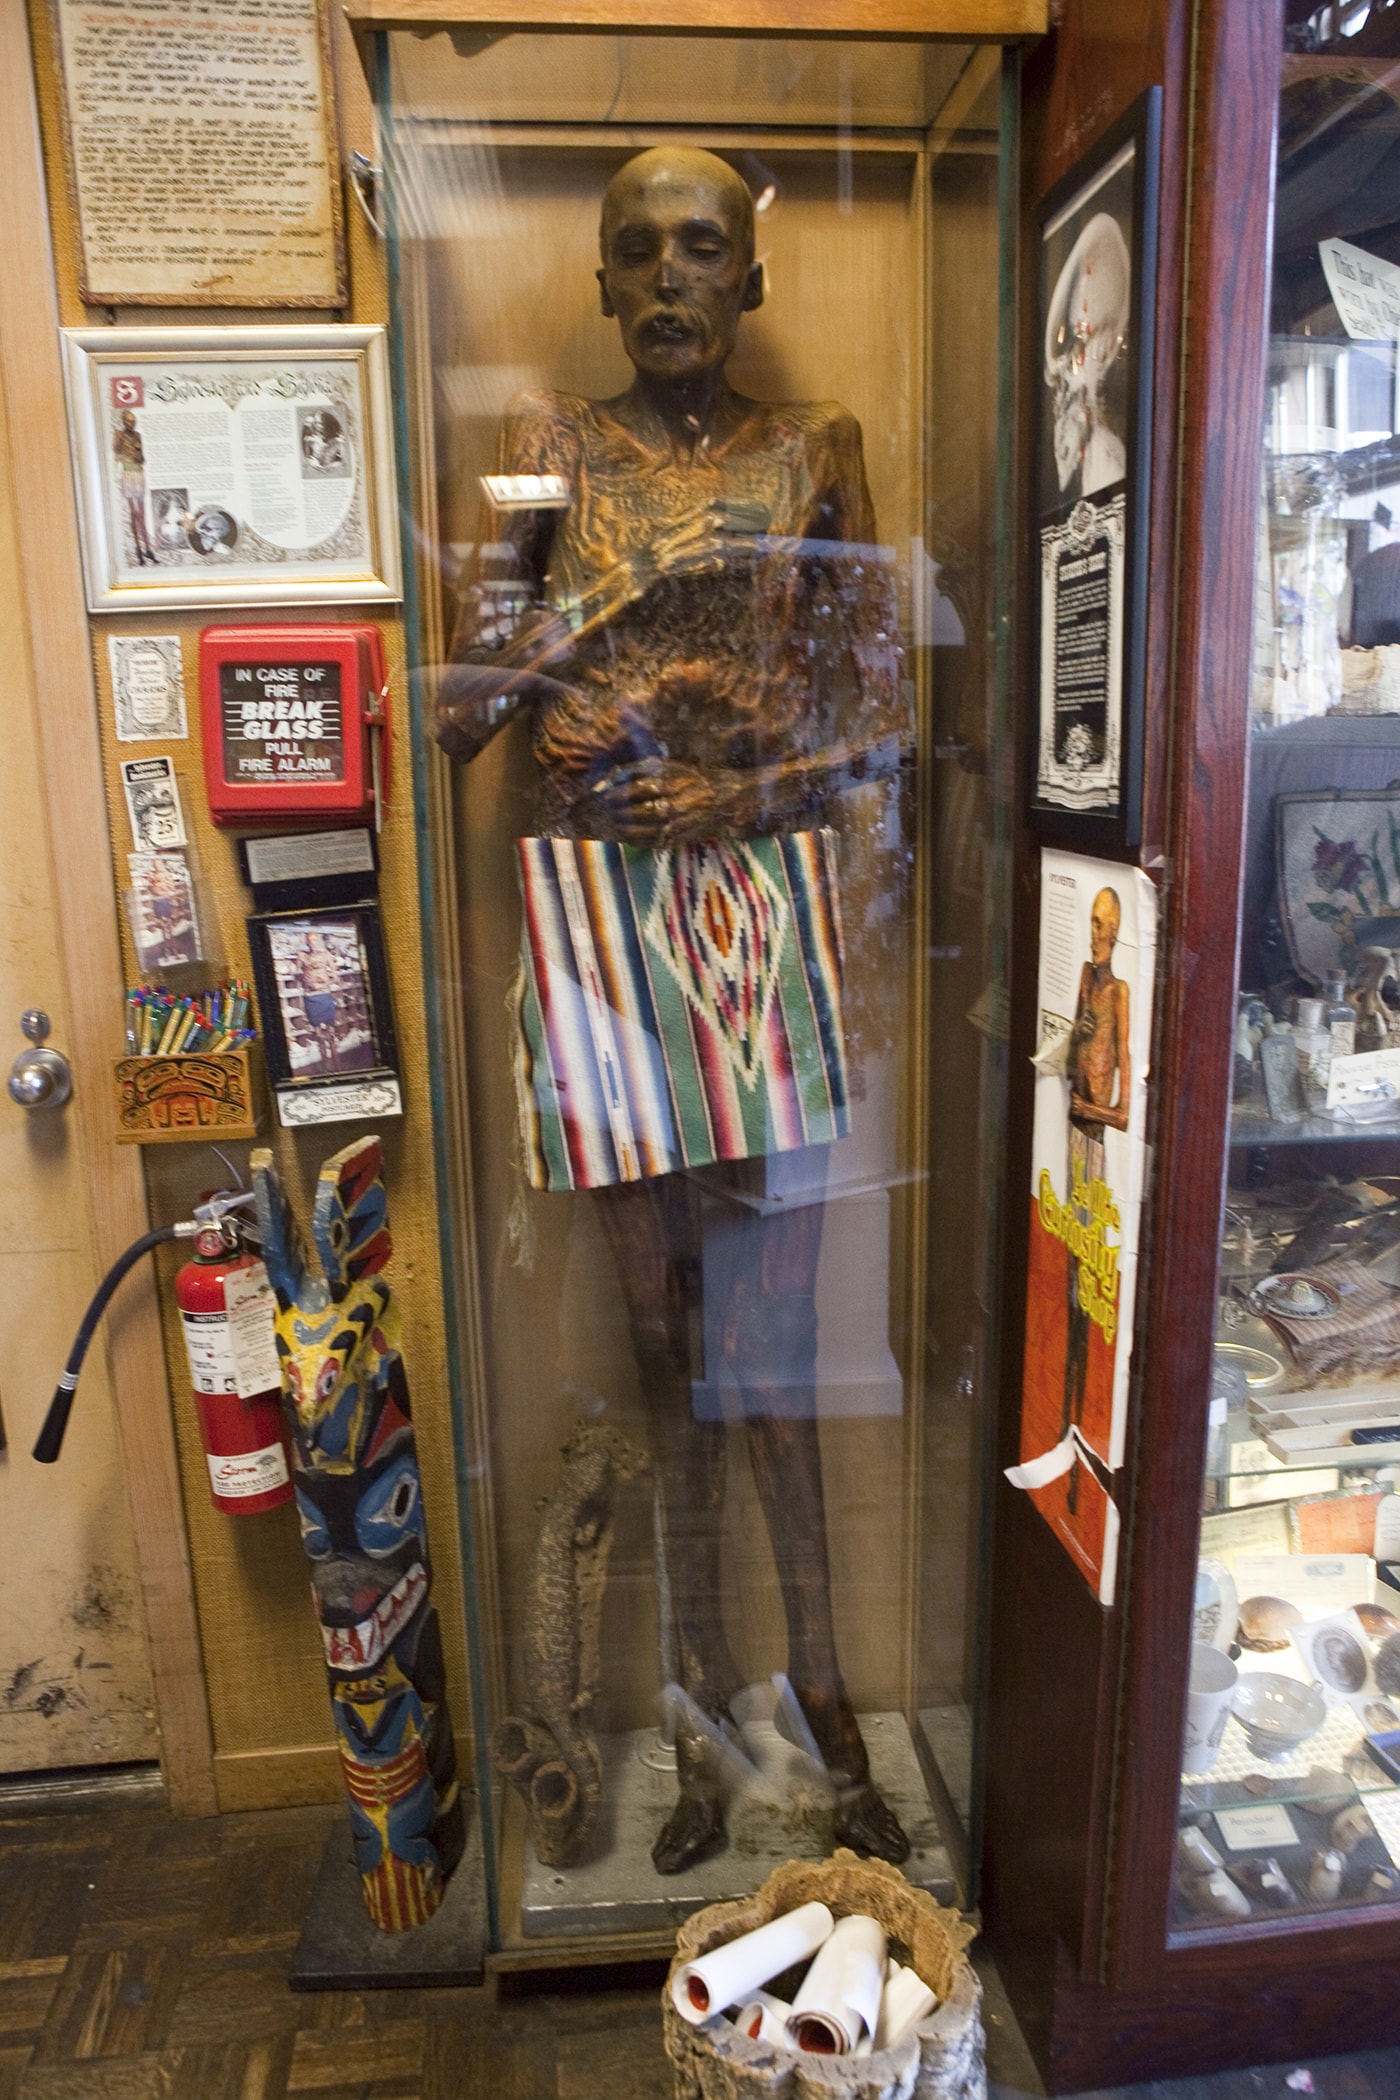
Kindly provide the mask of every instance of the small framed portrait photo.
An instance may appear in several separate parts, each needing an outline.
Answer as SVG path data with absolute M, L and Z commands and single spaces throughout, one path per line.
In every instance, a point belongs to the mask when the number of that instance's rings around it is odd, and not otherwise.
M 398 1061 L 379 905 L 372 900 L 344 905 L 257 913 L 247 920 L 270 1076 L 284 1125 L 350 1120 L 402 1113 Z

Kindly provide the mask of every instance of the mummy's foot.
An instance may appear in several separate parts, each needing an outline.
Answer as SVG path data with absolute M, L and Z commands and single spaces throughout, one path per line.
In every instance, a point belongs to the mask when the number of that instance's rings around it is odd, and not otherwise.
M 862 1856 L 875 1856 L 899 1865 L 909 1856 L 910 1842 L 897 1817 L 872 1782 L 866 1781 L 861 1787 L 843 1790 L 838 1797 L 834 1829 L 836 1842 L 848 1846 Z
M 723 1809 L 717 1800 L 683 1793 L 652 1847 L 653 1864 L 659 1874 L 678 1874 L 721 1848 L 727 1840 Z

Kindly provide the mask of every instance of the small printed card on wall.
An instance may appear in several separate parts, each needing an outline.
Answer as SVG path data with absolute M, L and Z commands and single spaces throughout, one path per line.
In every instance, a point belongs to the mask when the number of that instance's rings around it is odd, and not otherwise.
M 117 738 L 121 743 L 187 739 L 188 732 L 179 635 L 109 635 L 107 639 Z
M 121 775 L 135 851 L 142 855 L 184 848 L 188 843 L 173 762 L 167 755 L 121 761 Z
M 201 960 L 203 953 L 198 912 L 189 864 L 182 852 L 137 852 L 128 856 L 131 887 L 128 896 L 130 923 L 141 970 L 159 974 Z

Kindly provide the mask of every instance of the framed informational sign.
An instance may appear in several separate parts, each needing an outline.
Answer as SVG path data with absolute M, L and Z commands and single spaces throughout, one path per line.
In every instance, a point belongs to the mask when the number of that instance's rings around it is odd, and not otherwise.
M 1149 88 L 1038 206 L 1039 268 L 1036 349 L 1043 361 L 1037 418 L 1038 650 L 1032 815 L 1043 838 L 1084 850 L 1129 851 L 1140 842 L 1149 446 L 1161 89 Z
M 346 270 L 326 11 L 310 0 L 142 0 L 138 7 L 113 7 L 108 0 L 48 0 L 69 190 L 77 218 L 79 283 L 85 303 L 181 306 L 336 307 L 346 304 Z
M 389 600 L 400 594 L 393 450 L 385 331 L 375 326 L 64 330 L 65 371 L 88 601 L 92 611 Z

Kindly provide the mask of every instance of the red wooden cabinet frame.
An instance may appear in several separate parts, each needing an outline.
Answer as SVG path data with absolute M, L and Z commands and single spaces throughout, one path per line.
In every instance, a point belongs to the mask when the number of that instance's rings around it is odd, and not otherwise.
M 1236 1925 L 1168 1944 L 1169 1899 L 1209 1390 L 1229 1102 L 1246 769 L 1253 587 L 1268 326 L 1272 169 L 1283 47 L 1282 5 L 1216 0 L 1157 0 L 1131 11 L 1111 0 L 1067 0 L 1058 28 L 1023 69 L 1023 260 L 1036 199 L 1149 83 L 1164 85 L 1149 602 L 1144 863 L 1160 883 L 1163 911 L 1152 1084 L 1154 1165 L 1144 1221 L 1118 1605 L 1103 1613 L 1024 1495 L 998 1488 L 988 1678 L 982 1900 L 987 1935 L 1052 2091 L 1400 2041 L 1400 1912 L 1393 1908 Z M 1028 1185 L 1036 923 L 1036 846 L 1020 840 L 1008 1175 L 1012 1191 Z M 1022 1344 L 1025 1206 L 1007 1203 L 1000 1463 L 1016 1462 Z M 1022 271 L 1021 425 L 1040 374 L 1025 317 L 1035 308 Z M 1026 576 L 1020 599 L 1022 691 L 1030 693 Z

